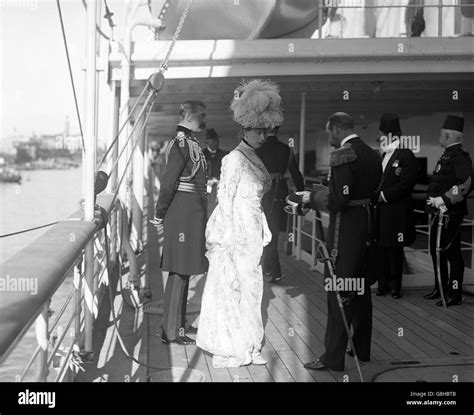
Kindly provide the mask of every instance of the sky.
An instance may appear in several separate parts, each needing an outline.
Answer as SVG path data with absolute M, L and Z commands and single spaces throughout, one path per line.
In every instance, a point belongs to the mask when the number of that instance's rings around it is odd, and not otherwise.
M 66 114 L 70 117 L 70 134 L 79 133 L 78 125 L 57 8 L 55 0 L 0 0 L 0 138 L 10 135 L 53 134 L 63 132 Z M 84 73 L 81 68 L 85 53 L 85 45 L 86 11 L 81 0 L 61 0 L 61 5 L 81 116 L 83 124 Z M 108 1 L 111 11 L 115 12 L 114 19 L 119 22 L 122 0 Z

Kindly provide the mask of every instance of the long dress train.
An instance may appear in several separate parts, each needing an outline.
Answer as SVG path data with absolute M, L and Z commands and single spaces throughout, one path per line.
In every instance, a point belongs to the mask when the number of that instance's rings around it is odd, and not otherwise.
M 200 318 L 196 342 L 198 346 L 214 355 L 213 362 L 214 367 L 236 367 L 250 363 L 253 357 L 260 354 L 264 333 L 261 311 L 263 291 L 263 277 L 261 265 L 261 258 L 264 246 L 270 242 L 271 236 L 261 205 L 262 195 L 271 188 L 271 178 L 265 167 L 252 148 L 242 142 L 228 155 L 223 159 L 220 184 L 218 190 L 218 204 L 208 221 L 206 235 L 207 256 L 209 260 L 209 268 L 203 294 Z

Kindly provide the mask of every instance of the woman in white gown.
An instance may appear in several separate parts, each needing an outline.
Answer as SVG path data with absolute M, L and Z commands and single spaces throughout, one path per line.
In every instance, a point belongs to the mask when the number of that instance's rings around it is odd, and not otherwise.
M 260 262 L 264 246 L 270 242 L 271 236 L 261 205 L 262 195 L 271 188 L 271 178 L 262 162 L 255 152 L 265 141 L 267 129 L 280 125 L 283 119 L 280 106 L 281 100 L 277 85 L 267 81 L 253 80 L 237 88 L 231 108 L 234 114 L 234 120 L 242 126 L 243 140 L 232 152 L 223 158 L 221 176 L 218 191 L 218 204 L 208 221 L 206 233 L 207 256 L 209 260 L 209 268 L 203 294 L 200 318 L 196 342 L 199 347 L 213 354 L 213 364 L 214 368 L 236 367 L 252 363 L 257 364 L 267 364 L 261 354 L 264 332 L 261 310 L 263 291 L 263 276 Z

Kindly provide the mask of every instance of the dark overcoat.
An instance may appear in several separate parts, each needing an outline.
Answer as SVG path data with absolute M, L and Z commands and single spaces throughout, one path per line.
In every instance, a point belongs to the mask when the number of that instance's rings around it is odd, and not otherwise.
M 383 173 L 381 187 L 380 189 L 386 201 L 383 201 L 377 204 L 378 228 L 378 245 L 384 247 L 402 247 L 411 245 L 414 241 L 416 237 L 415 228 L 415 219 L 413 210 L 412 193 L 414 187 L 416 183 L 417 169 L 417 164 L 416 159 L 412 151 L 408 149 L 396 149 L 391 156 Z

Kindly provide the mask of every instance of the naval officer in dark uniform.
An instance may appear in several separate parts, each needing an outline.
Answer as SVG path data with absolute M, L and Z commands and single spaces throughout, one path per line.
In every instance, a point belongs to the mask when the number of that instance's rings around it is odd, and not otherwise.
M 427 213 L 431 213 L 436 218 L 432 221 L 430 233 L 430 252 L 432 257 L 435 274 L 435 289 L 429 294 L 425 295 L 424 299 L 438 299 L 441 295 L 438 283 L 437 256 L 436 248 L 439 208 L 444 205 L 447 209 L 441 235 L 440 275 L 447 306 L 460 305 L 462 301 L 462 288 L 464 272 L 464 263 L 461 251 L 461 225 L 463 218 L 467 213 L 467 197 L 472 187 L 472 161 L 470 156 L 462 147 L 462 141 L 464 118 L 448 115 L 442 127 L 439 140 L 440 144 L 445 150 L 435 168 L 428 190 L 428 198 Z M 450 275 L 448 280 L 448 261 L 450 266 Z M 436 305 L 441 306 L 443 301 L 438 301 Z
M 219 148 L 219 136 L 213 127 L 206 130 L 206 147 L 203 151 L 206 159 L 208 171 L 207 172 L 208 179 L 207 183 L 208 199 L 208 216 L 209 218 L 217 204 L 217 187 L 219 182 L 223 157 L 229 153 Z
M 379 154 L 368 146 L 354 131 L 354 120 L 350 115 L 341 112 L 331 115 L 326 126 L 330 145 L 336 148 L 330 155 L 330 173 L 327 189 L 313 192 L 302 192 L 304 202 L 309 202 L 313 209 L 330 211 L 327 246 L 334 265 L 336 277 L 347 281 L 348 278 L 362 278 L 363 290 L 357 292 L 352 290 L 340 292 L 348 325 L 353 327 L 353 343 L 360 361 L 370 361 L 372 322 L 372 308 L 370 283 L 365 276 L 365 258 L 369 239 L 370 217 L 369 204 L 381 180 L 382 170 Z M 325 341 L 325 351 L 321 357 L 315 361 L 305 364 L 305 368 L 313 370 L 331 369 L 338 371 L 344 370 L 345 355 L 348 339 L 335 291 L 328 290 L 327 297 L 328 314 Z
M 288 170 L 298 192 L 304 190 L 304 180 L 296 162 L 293 152 L 289 146 L 278 140 L 277 135 L 279 127 L 275 127 L 274 129 L 270 130 L 265 142 L 261 148 L 256 150 L 257 155 L 261 158 L 267 170 L 272 178 L 272 189 L 264 195 L 262 202 L 263 207 L 269 228 L 272 234 L 272 241 L 264 248 L 263 261 L 263 271 L 266 276 L 270 278 L 270 283 L 276 283 L 280 281 L 282 277 L 278 251 L 278 239 L 280 231 L 286 230 L 286 224 L 287 216 L 284 211 L 285 199 L 288 195 L 288 186 L 285 174 Z
M 376 206 L 377 210 L 378 276 L 378 288 L 377 295 L 384 295 L 389 288 L 392 296 L 395 300 L 401 298 L 401 291 L 404 255 L 403 247 L 412 245 L 416 237 L 412 197 L 412 192 L 416 183 L 417 169 L 416 159 L 411 149 L 407 148 L 410 143 L 403 139 L 399 119 L 396 114 L 385 114 L 381 117 L 377 140 L 383 153 L 382 165 L 383 174 L 379 193 L 376 197 L 378 202 Z
M 162 270 L 170 271 L 165 290 L 162 338 L 164 343 L 172 342 L 184 345 L 195 344 L 194 340 L 185 335 L 186 306 L 190 276 L 201 274 L 207 271 L 207 260 L 205 256 L 205 227 L 207 219 L 207 195 L 206 191 L 207 175 L 206 160 L 195 134 L 205 129 L 205 104 L 199 101 L 184 101 L 179 110 L 180 119 L 175 136 L 168 144 L 165 155 L 166 164 L 158 200 L 155 209 L 155 226 L 163 226 L 164 238 L 161 264 Z

